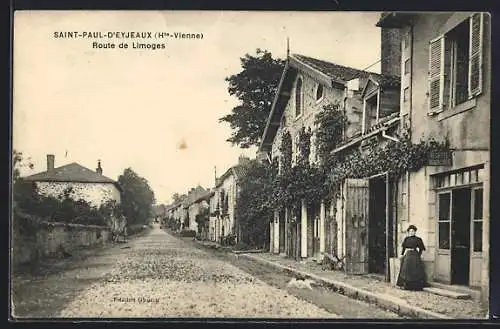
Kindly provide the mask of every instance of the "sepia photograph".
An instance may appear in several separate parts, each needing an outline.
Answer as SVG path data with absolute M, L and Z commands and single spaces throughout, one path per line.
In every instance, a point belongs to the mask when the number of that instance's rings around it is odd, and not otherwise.
M 491 93 L 491 16 L 486 12 L 206 11 L 16 10 L 13 16 L 10 267 L 10 320 L 18 321 L 33 319 L 248 319 L 467 320 L 489 318 L 490 264 L 490 115 Z

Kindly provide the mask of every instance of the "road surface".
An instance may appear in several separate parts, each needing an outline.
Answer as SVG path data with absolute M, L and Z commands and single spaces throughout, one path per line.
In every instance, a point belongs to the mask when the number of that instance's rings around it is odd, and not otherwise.
M 288 284 L 292 277 L 249 260 L 237 259 L 224 253 L 201 249 L 192 241 L 172 236 L 156 226 L 144 235 L 133 239 L 129 243 L 102 250 L 84 260 L 68 265 L 56 273 L 50 273 L 37 277 L 26 276 L 17 278 L 14 284 L 14 315 L 21 317 L 45 317 L 84 318 L 135 317 L 176 318 L 180 317 L 227 318 L 336 318 L 397 318 L 396 314 L 378 309 L 368 304 L 326 291 L 321 288 L 311 288 Z

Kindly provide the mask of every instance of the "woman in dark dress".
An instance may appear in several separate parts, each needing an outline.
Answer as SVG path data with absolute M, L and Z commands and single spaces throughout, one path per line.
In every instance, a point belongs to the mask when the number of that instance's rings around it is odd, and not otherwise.
M 421 256 L 422 253 L 425 249 L 422 239 L 415 235 L 417 229 L 414 225 L 410 225 L 407 231 L 410 234 L 404 240 L 402 244 L 402 256 L 400 272 L 397 281 L 397 286 L 407 290 L 422 290 L 427 284 L 425 269 Z

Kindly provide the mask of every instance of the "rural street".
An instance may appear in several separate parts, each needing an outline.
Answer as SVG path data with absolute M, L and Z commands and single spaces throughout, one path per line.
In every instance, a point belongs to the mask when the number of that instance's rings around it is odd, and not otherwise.
M 396 314 L 380 310 L 368 304 L 326 291 L 316 287 L 312 288 L 289 285 L 291 277 L 249 260 L 238 259 L 223 252 L 204 250 L 191 240 L 173 236 L 156 226 L 141 236 L 131 239 L 128 243 L 102 249 L 84 259 L 68 263 L 59 270 L 36 276 L 15 276 L 13 284 L 14 314 L 19 317 L 61 317 L 68 318 L 79 317 L 147 317 L 166 318 L 191 317 L 218 318 L 222 317 L 269 318 L 398 318 Z

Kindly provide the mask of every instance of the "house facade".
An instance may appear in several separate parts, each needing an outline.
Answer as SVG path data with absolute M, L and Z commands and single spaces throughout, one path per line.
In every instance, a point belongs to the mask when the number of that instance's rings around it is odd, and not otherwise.
M 43 172 L 28 176 L 23 179 L 34 182 L 38 188 L 40 194 L 46 196 L 57 197 L 65 192 L 68 188 L 72 188 L 71 198 L 75 200 L 83 199 L 93 206 L 98 207 L 110 200 L 114 200 L 118 203 L 122 202 L 120 188 L 117 182 L 103 175 L 102 172 L 101 162 L 99 160 L 96 171 L 91 170 L 76 163 L 72 163 L 59 167 L 55 167 L 55 155 L 47 155 L 47 170 Z
M 387 29 L 396 29 L 402 33 L 401 50 L 401 117 L 409 129 L 412 141 L 417 142 L 422 139 L 432 139 L 449 142 L 450 156 L 438 157 L 433 164 L 407 176 L 404 189 L 405 211 L 398 224 L 398 234 L 400 241 L 408 224 L 414 224 L 427 247 L 423 257 L 429 277 L 436 281 L 481 289 L 483 300 L 488 301 L 489 279 L 489 220 L 490 134 L 491 38 L 490 18 L 486 13 L 434 13 L 416 14 L 386 13 L 381 16 L 377 26 Z
M 208 220 L 209 202 L 212 193 L 213 192 L 209 191 L 196 198 L 189 204 L 187 209 L 188 213 L 189 223 L 189 229 L 194 230 L 199 233 L 206 233 L 206 227 L 200 227 L 196 219 L 200 215 L 205 215 L 205 211 Z
M 235 213 L 237 198 L 239 191 L 238 179 L 244 175 L 245 170 L 243 165 L 250 159 L 244 156 L 240 156 L 238 160 L 238 164 L 230 168 L 221 176 L 216 179 L 215 187 L 213 191 L 213 195 L 210 200 L 210 222 L 214 232 L 213 237 L 214 241 L 220 242 L 222 238 L 230 235 L 234 235 L 237 242 L 241 235 L 241 231 Z
M 311 150 L 308 162 L 313 163 L 317 161 L 315 146 L 315 133 L 317 128 L 314 123 L 316 115 L 327 105 L 336 105 L 346 116 L 348 123 L 344 128 L 344 138 L 351 138 L 357 134 L 363 119 L 363 105 L 361 95 L 362 89 L 371 73 L 300 55 L 295 54 L 288 57 L 258 152 L 261 158 L 263 153 L 272 161 L 279 163 L 281 158 L 280 147 L 283 133 L 287 131 L 291 135 L 293 156 L 292 163 L 295 163 L 299 152 L 299 135 L 302 130 L 311 130 Z M 322 254 L 334 244 L 335 240 L 329 238 L 329 233 L 325 228 L 329 227 L 334 230 L 326 221 L 331 218 L 330 214 L 333 204 L 328 207 L 323 201 L 320 205 L 308 205 L 303 200 L 300 205 L 296 205 L 294 213 L 290 208 L 280 212 L 275 212 L 274 221 L 270 225 L 270 251 L 274 253 L 280 253 L 296 259 L 314 258 L 320 260 Z

